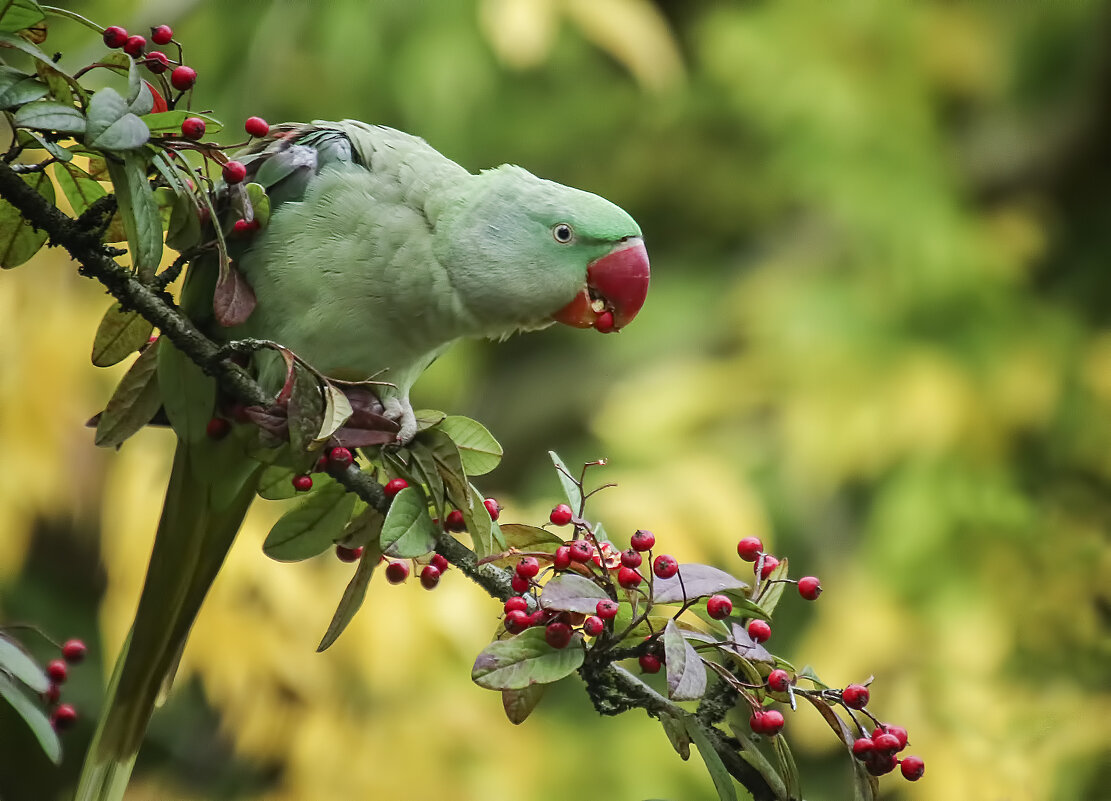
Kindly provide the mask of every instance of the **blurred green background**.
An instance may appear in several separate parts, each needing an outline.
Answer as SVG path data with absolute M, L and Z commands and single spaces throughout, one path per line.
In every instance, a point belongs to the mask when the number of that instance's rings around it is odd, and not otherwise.
M 234 131 L 252 113 L 272 120 L 354 117 L 408 130 L 472 169 L 508 162 L 612 198 L 642 222 L 654 266 L 652 291 L 638 322 L 618 337 L 564 330 L 458 348 L 417 385 L 414 403 L 481 418 L 503 442 L 508 458 L 481 486 L 505 505 L 505 519 L 539 523 L 559 492 L 544 451 L 555 447 L 569 463 L 608 456 L 606 479 L 618 482 L 594 507 L 616 539 L 645 526 L 675 555 L 736 568 L 735 540 L 756 533 L 801 574 L 818 573 L 827 591 L 816 605 L 787 599 L 777 614 L 774 650 L 837 686 L 875 674 L 872 709 L 905 726 L 928 771 L 916 786 L 892 775 L 881 781 L 885 799 L 1111 800 L 1111 275 L 1111 8 L 1104 2 L 729 2 L 709 0 L 332 0 L 328 2 L 96 2 L 73 6 L 104 25 L 172 25 L 199 77 L 194 108 L 210 108 Z M 658 725 L 639 714 L 599 720 L 575 681 L 565 682 L 521 728 L 504 721 L 498 696 L 470 684 L 469 665 L 496 625 L 499 605 L 450 572 L 436 593 L 375 581 L 363 612 L 330 652 L 313 654 L 351 569 L 329 558 L 282 566 L 264 559 L 258 545 L 281 506 L 259 502 L 196 626 L 174 696 L 157 715 L 128 799 L 537 799 L 712 799 L 705 769 L 675 757 Z M 10 710 L 0 708 L 0 799 L 59 799 L 74 782 L 104 679 L 134 608 L 169 466 L 167 434 L 145 431 L 117 453 L 96 451 L 83 421 L 103 404 L 121 368 L 100 372 L 87 363 L 92 334 L 108 298 L 58 253 L 48 252 L 0 278 L 0 449 L 8 475 L 0 483 L 0 621 L 36 621 L 57 637 L 85 636 L 94 655 L 64 689 L 84 715 L 61 769 L 51 768 Z M 848 799 L 848 756 L 810 708 L 786 721 L 810 801 Z M 57 22 L 44 46 L 78 67 L 104 50 L 85 29 Z

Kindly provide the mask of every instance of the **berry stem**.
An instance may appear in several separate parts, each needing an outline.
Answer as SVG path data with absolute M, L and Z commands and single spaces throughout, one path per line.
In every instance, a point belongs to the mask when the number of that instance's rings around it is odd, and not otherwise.
M 44 13 L 51 15 L 70 19 L 79 23 L 99 33 L 103 33 L 104 27 L 75 12 L 57 7 L 40 4 L 39 7 Z

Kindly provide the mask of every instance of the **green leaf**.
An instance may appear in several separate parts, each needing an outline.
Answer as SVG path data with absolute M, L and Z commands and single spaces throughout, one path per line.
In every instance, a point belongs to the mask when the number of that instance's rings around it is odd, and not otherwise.
M 252 182 L 247 184 L 245 188 L 249 204 L 249 210 L 248 220 L 256 220 L 263 228 L 268 224 L 271 210 L 269 198 L 264 187 L 260 184 Z
M 277 561 L 290 562 L 303 560 L 318 555 L 332 546 L 341 536 L 355 503 L 356 496 L 347 492 L 343 486 L 335 482 L 330 482 L 314 492 L 299 505 L 281 517 L 273 527 L 264 541 L 263 550 L 268 557 Z
M 47 240 L 47 232 L 34 228 L 22 216 L 20 212 L 6 200 L 0 200 L 0 268 L 9 269 L 23 264 L 36 254 Z M 44 171 L 19 176 L 28 184 L 53 205 L 55 201 L 55 194 L 52 182 Z
M 104 87 L 95 93 L 89 102 L 85 135 L 85 142 L 87 146 L 94 149 L 114 151 L 124 151 L 136 149 L 145 144 L 150 138 L 150 131 L 140 118 L 128 110 L 128 103 L 112 87 Z
M 53 61 L 50 56 L 26 39 L 9 32 L 0 32 L 0 47 L 10 48 L 22 51 L 37 61 L 44 63 L 56 68 L 58 67 Z M 7 0 L 0 0 L 0 10 L 9 1 Z
M 382 528 L 381 539 L 381 546 L 384 553 L 389 556 L 402 558 L 423 556 L 433 550 L 436 540 L 437 531 L 428 513 L 427 500 L 423 492 L 415 487 L 407 487 L 393 498 Z
M 557 548 L 565 544 L 564 540 L 558 535 L 546 529 L 523 524 L 510 524 L 502 524 L 500 528 L 507 546 L 518 550 L 535 551 L 542 551 L 553 554 Z
M 729 728 L 738 741 L 742 744 L 740 756 L 762 776 L 772 790 L 774 797 L 778 799 L 787 798 L 786 788 L 782 778 L 760 750 L 748 725 L 738 726 L 729 723 Z
M 158 363 L 157 380 L 164 409 L 171 425 L 179 437 L 186 442 L 201 441 L 206 435 L 206 428 L 214 413 L 216 396 L 216 385 L 214 380 L 205 374 L 192 360 L 169 341 L 163 341 L 161 337 L 157 358 Z
M 673 619 L 669 619 L 662 637 L 665 651 L 665 661 L 669 698 L 678 701 L 694 700 L 702 697 L 705 692 L 707 684 L 707 676 L 706 669 L 696 651 L 684 637 Z
M 166 245 L 180 252 L 184 251 L 198 243 L 201 235 L 200 219 L 195 199 L 190 195 L 184 195 L 177 192 L 172 208 L 165 241 Z
M 707 767 L 721 801 L 737 801 L 736 791 L 731 777 L 708 736 L 703 729 L 703 724 L 696 718 L 692 717 L 687 720 L 687 730 Z
M 189 117 L 198 117 L 205 121 L 207 134 L 218 133 L 222 128 L 222 124 L 214 117 L 203 113 L 188 111 L 173 110 L 169 111 L 143 114 L 140 118 L 151 134 L 171 134 L 180 135 L 182 122 Z
M 0 32 L 15 32 L 27 29 L 44 20 L 45 16 L 42 10 L 34 0 L 4 0 L 0 5 Z
M 14 83 L 0 91 L 0 109 L 8 109 L 38 100 L 46 95 L 49 91 L 49 86 L 35 77 L 28 77 Z
M 420 481 L 427 489 L 433 506 L 438 517 L 442 520 L 448 511 L 445 505 L 446 497 L 446 492 L 443 479 L 440 474 L 434 454 L 418 435 L 410 443 L 408 447 L 411 458 L 410 466 Z
M 325 443 L 350 418 L 353 412 L 351 405 L 344 393 L 329 382 L 325 381 L 323 385 L 324 407 L 319 429 L 315 436 L 314 443 Z
M 493 642 L 478 655 L 472 669 L 471 679 L 480 686 L 496 690 L 520 690 L 534 684 L 548 684 L 559 680 L 571 674 L 583 664 L 585 652 L 582 645 L 582 635 L 576 632 L 568 646 L 562 649 L 554 649 L 546 642 L 544 628 L 536 627 L 510 638 Z
M 74 156 L 71 152 L 57 143 L 46 140 L 42 135 L 29 129 L 18 129 L 16 133 L 19 144 L 27 148 L 46 150 L 52 157 L 62 162 L 70 162 Z
M 583 498 L 582 493 L 572 477 L 572 475 L 555 451 L 549 451 L 549 455 L 556 469 L 557 475 L 564 490 L 565 495 L 570 506 L 576 515 L 582 507 Z
M 672 746 L 680 757 L 685 761 L 689 759 L 690 753 L 691 738 L 687 731 L 685 721 L 680 717 L 672 715 L 662 710 L 658 715 L 665 733 Z
M 69 76 L 55 67 L 42 62 L 36 62 L 36 70 L 41 79 L 45 81 L 49 88 L 50 93 L 53 99 L 66 104 L 72 105 L 77 101 L 74 92 L 76 88 Z
M 128 68 L 128 85 L 127 110 L 131 113 L 137 115 L 145 115 L 152 111 L 154 104 L 153 94 L 151 89 L 141 77 L 138 62 L 134 59 L 129 59 Z
M 432 457 L 444 489 L 444 495 L 457 509 L 467 505 L 470 491 L 468 482 L 460 454 L 455 444 L 447 434 L 437 429 L 429 429 L 419 433 L 413 440 L 425 446 Z
M 759 597 L 759 604 L 770 619 L 787 585 L 777 580 L 787 577 L 788 571 L 788 558 L 784 557 L 763 583 Z
M 455 443 L 459 451 L 463 467 L 468 476 L 482 475 L 491 471 L 499 464 L 503 453 L 502 447 L 484 426 L 476 421 L 462 416 L 446 416 L 437 429 L 447 434 Z
M 295 451 L 305 451 L 316 439 L 324 415 L 325 403 L 318 377 L 300 363 L 295 363 L 293 367 L 293 382 L 288 404 L 289 441 Z
M 54 177 L 70 204 L 75 216 L 81 216 L 94 202 L 107 194 L 103 186 L 75 164 L 69 162 L 55 164 L 53 168 Z
M 5 672 L 14 678 L 28 686 L 32 691 L 39 693 L 46 693 L 50 686 L 50 682 L 43 670 L 23 649 L 17 642 L 0 633 L 0 672 Z
M 99 418 L 93 443 L 100 447 L 117 447 L 148 423 L 156 414 L 162 403 L 157 378 L 159 340 L 153 343 L 142 352 L 123 377 Z
M 91 357 L 92 363 L 99 367 L 108 367 L 118 363 L 147 344 L 153 329 L 152 324 L 135 311 L 124 311 L 118 302 L 107 310 L 101 321 L 95 334 Z
M 0 671 L 0 694 L 24 720 L 31 729 L 49 759 L 55 764 L 61 764 L 61 744 L 49 720 L 41 708 L 34 702 L 4 673 Z
M 414 411 L 414 416 L 417 423 L 417 431 L 421 432 L 437 425 L 447 417 L 446 413 L 436 410 L 423 409 Z
M 379 547 L 382 530 L 385 518 L 378 510 L 365 504 L 348 523 L 344 529 L 339 541 L 348 547 L 354 548 L 362 546 L 366 547 L 372 545 L 380 551 Z
M 13 122 L 16 127 L 20 127 L 61 133 L 82 134 L 86 131 L 86 117 L 69 103 L 44 100 L 22 106 L 15 114 Z
M 330 623 L 317 649 L 318 653 L 326 650 L 340 636 L 359 609 L 365 599 L 365 594 L 374 570 L 378 564 L 382 555 L 376 544 L 371 544 L 366 546 L 353 576 L 347 586 Z
M 579 612 L 587 614 L 594 614 L 599 600 L 610 600 L 609 595 L 592 581 L 575 573 L 566 572 L 558 575 L 549 580 L 543 589 L 541 596 L 541 606 L 562 611 Z
M 535 684 L 525 688 L 514 690 L 502 690 L 502 698 L 503 708 L 507 717 L 515 726 L 524 722 L 539 703 L 547 689 L 548 684 Z
M 126 153 L 122 157 L 122 164 L 110 159 L 107 164 L 117 199 L 119 213 L 126 232 L 133 263 L 140 278 L 145 281 L 151 281 L 161 260 L 163 242 L 161 217 L 150 185 L 146 176 L 146 164 L 138 154 Z
M 467 530 L 471 537 L 476 556 L 481 559 L 504 549 L 504 540 L 501 535 L 500 529 L 492 519 L 484 504 L 483 495 L 470 484 L 469 504 L 460 507 L 463 514 Z
M 747 583 L 719 569 L 701 564 L 687 563 L 680 565 L 678 574 L 668 579 L 656 579 L 653 588 L 653 602 L 658 603 L 682 602 L 731 590 L 743 590 L 748 587 Z
M 257 494 L 261 497 L 268 500 L 283 500 L 299 496 L 301 494 L 292 486 L 292 479 L 299 472 L 283 465 L 271 465 L 264 470 L 261 476 Z
M 780 734 L 773 737 L 773 746 L 781 766 L 781 775 L 784 781 L 789 798 L 801 798 L 801 784 L 796 763 L 786 739 Z

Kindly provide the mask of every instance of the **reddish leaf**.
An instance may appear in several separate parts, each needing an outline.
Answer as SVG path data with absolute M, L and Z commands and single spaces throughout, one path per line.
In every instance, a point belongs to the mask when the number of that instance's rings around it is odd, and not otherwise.
M 257 302 L 254 292 L 245 278 L 234 266 L 229 266 L 227 274 L 221 278 L 217 284 L 214 297 L 214 309 L 217 321 L 226 328 L 244 323 L 252 312 Z

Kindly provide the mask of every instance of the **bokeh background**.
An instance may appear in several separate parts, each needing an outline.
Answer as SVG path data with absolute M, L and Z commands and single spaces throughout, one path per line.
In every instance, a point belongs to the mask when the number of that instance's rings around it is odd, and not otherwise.
M 73 6 L 104 25 L 172 25 L 199 74 L 195 108 L 210 108 L 234 130 L 252 113 L 275 120 L 354 117 L 407 129 L 472 169 L 508 162 L 612 198 L 641 221 L 654 265 L 652 291 L 638 322 L 618 337 L 564 330 L 456 348 L 417 385 L 415 403 L 481 418 L 506 446 L 506 463 L 482 482 L 514 521 L 541 522 L 559 490 L 544 451 L 555 447 L 569 463 L 606 456 L 617 488 L 600 495 L 594 511 L 617 537 L 646 526 L 678 557 L 736 567 L 735 540 L 754 533 L 827 588 L 817 605 L 787 599 L 777 616 L 774 649 L 837 686 L 875 676 L 873 709 L 910 729 L 913 750 L 928 762 L 924 781 L 882 780 L 885 799 L 1111 800 L 1111 275 L 1111 8 L 1102 2 L 727 2 L 723 0 L 331 0 L 327 2 L 92 2 Z M 599 720 L 575 680 L 560 686 L 521 728 L 504 721 L 498 696 L 470 684 L 469 665 L 494 628 L 500 607 L 456 574 L 433 593 L 376 580 L 359 617 L 330 652 L 313 653 L 351 569 L 327 557 L 294 566 L 269 563 L 258 546 L 281 505 L 259 502 L 196 626 L 174 696 L 156 717 L 128 799 L 218 799 L 712 799 L 704 768 L 677 759 L 656 723 L 639 714 Z M 95 450 L 83 421 L 103 404 L 121 371 L 92 368 L 87 353 L 107 296 L 52 251 L 0 279 L 0 621 L 36 621 L 57 637 L 84 636 L 94 652 L 64 690 L 84 715 L 59 770 L 48 765 L 10 709 L 0 709 L 0 799 L 18 801 L 64 798 L 78 771 L 104 678 L 134 610 L 172 449 L 166 432 L 143 432 L 116 453 Z M 802 709 L 786 723 L 811 801 L 849 799 L 848 758 L 812 709 Z M 103 50 L 87 30 L 59 22 L 46 45 L 77 67 Z

